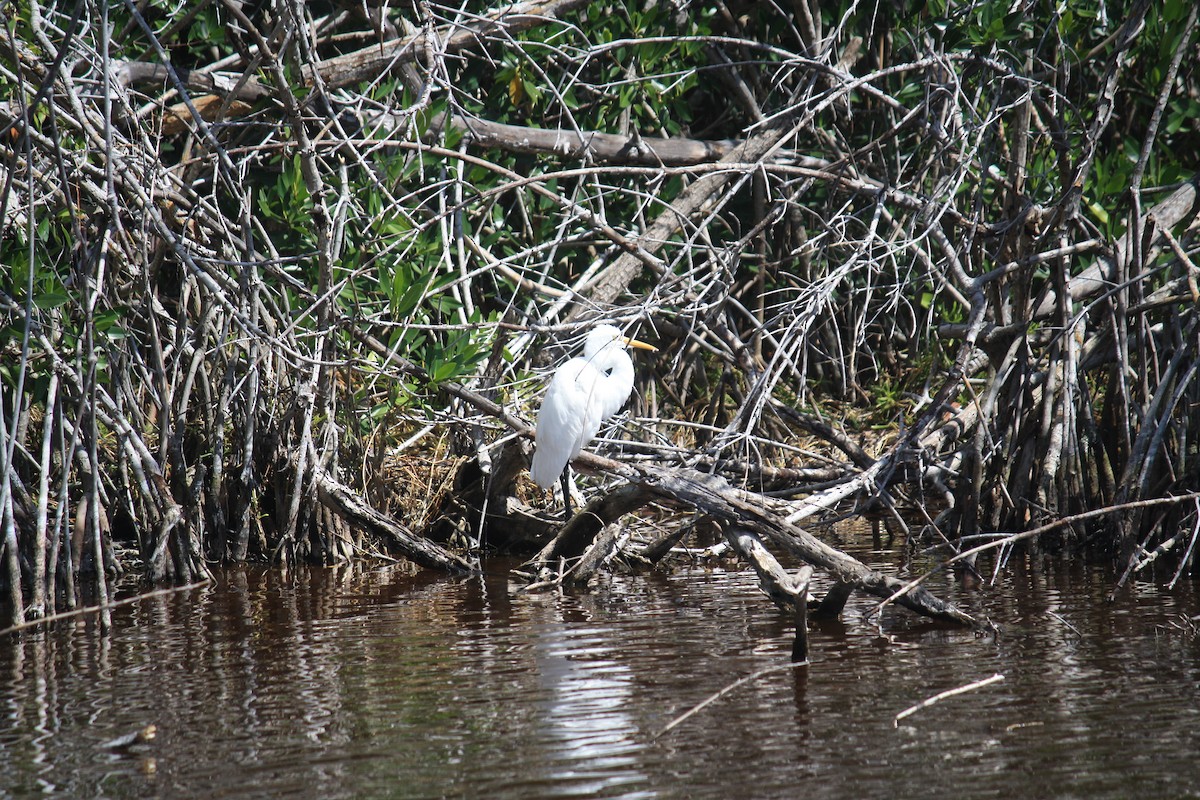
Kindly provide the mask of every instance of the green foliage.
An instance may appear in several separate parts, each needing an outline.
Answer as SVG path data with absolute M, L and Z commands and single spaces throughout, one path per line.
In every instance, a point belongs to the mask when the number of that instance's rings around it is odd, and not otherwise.
M 1060 243 L 1120 237 L 1133 207 L 1131 188 L 1139 182 L 1143 210 L 1157 193 L 1200 171 L 1200 106 L 1191 51 L 1168 95 L 1157 131 L 1150 128 L 1191 3 L 1183 0 L 1156 3 L 1122 63 L 1110 124 L 1090 142 L 1126 4 L 1098 1 L 1025 3 L 1017 14 L 1009 0 L 819 4 L 821 19 L 811 29 L 788 4 L 596 2 L 538 26 L 484 31 L 469 46 L 395 63 L 355 85 L 313 86 L 312 66 L 352 51 L 386 52 L 379 34 L 427 22 L 449 32 L 474 23 L 462 6 L 383 6 L 392 26 L 376 28 L 350 10 L 290 30 L 268 5 L 238 6 L 278 50 L 280 72 L 248 55 L 259 43 L 222 3 L 137 3 L 150 34 L 123 4 L 85 3 L 63 86 L 33 113 L 38 187 L 7 207 L 30 211 L 35 224 L 3 231 L 0 291 L 36 316 L 37 331 L 79 362 L 85 341 L 94 342 L 101 382 L 130 376 L 148 383 L 121 396 L 133 408 L 149 407 L 163 385 L 172 384 L 184 413 L 201 406 L 245 420 L 253 337 L 279 345 L 271 376 L 286 387 L 257 396 L 284 397 L 313 374 L 310 364 L 333 365 L 348 401 L 318 409 L 318 417 L 367 440 L 398 417 L 432 418 L 446 407 L 437 383 L 470 380 L 482 370 L 501 317 L 527 324 L 626 310 L 680 320 L 692 345 L 660 357 L 667 390 L 655 396 L 684 415 L 710 413 L 687 376 L 710 376 L 706 386 L 752 386 L 745 361 L 729 349 L 750 342 L 770 390 L 804 405 L 814 384 L 883 418 L 901 413 L 953 356 L 937 346 L 937 325 L 965 322 L 972 281 L 1003 264 L 1006 278 L 987 287 L 990 314 L 1019 294 L 1025 307 L 1005 307 L 1005 322 L 1024 320 L 1030 299 L 1045 294 L 1053 271 L 1037 256 Z M 795 129 L 761 165 L 721 166 L 728 181 L 664 243 L 643 242 L 655 257 L 611 302 L 589 304 L 565 291 L 619 258 L 639 235 L 714 168 L 709 164 L 658 169 L 575 159 L 558 151 L 536 152 L 512 139 L 489 150 L 463 136 L 447 116 L 538 128 L 695 139 L 743 139 L 779 121 Z M 176 68 L 212 68 L 225 80 L 252 79 L 266 91 L 212 130 L 224 153 L 194 132 L 163 133 L 163 108 L 179 101 L 173 85 L 137 80 L 112 104 L 99 102 L 97 63 L 158 61 L 153 35 Z M 2 53 L 5 97 L 31 102 L 53 57 L 31 29 L 28 4 L 12 7 L 11 24 L 34 58 Z M 219 444 L 199 442 L 170 477 L 174 491 L 215 462 Z M 6 386 L 25 330 L 10 323 L 0 334 Z M 429 376 L 401 375 L 364 333 Z M 29 192 L 19 147 L 12 148 L 13 197 Z M 104 240 L 104 289 L 88 314 L 88 295 Z M 100 47 L 104 8 L 114 31 L 105 58 L 78 59 Z M 1075 276 L 1097 257 L 1090 251 L 1059 264 Z M 45 358 L 32 361 L 26 385 L 37 385 L 51 368 Z M 60 89 L 72 88 L 89 124 L 82 125 Z M 533 362 L 526 351 L 505 380 L 519 380 Z M 1059 205 L 1078 196 L 1080 214 L 1065 222 Z M 329 262 L 315 225 L 329 218 Z M 319 174 L 324 193 L 311 192 L 302 166 Z M 283 92 L 300 108 L 302 123 L 284 113 Z M 314 146 L 300 154 L 298 123 Z M 218 431 L 217 420 L 183 426 Z M 260 419 L 284 418 L 272 407 Z
M 556 127 L 564 125 L 567 117 L 582 130 L 611 130 L 614 122 L 626 114 L 632 129 L 646 135 L 677 135 L 687 130 L 694 116 L 689 102 L 701 82 L 699 70 L 706 65 L 702 41 L 680 37 L 680 29 L 667 6 L 595 3 L 585 7 L 578 25 L 556 33 L 553 41 L 541 41 L 544 32 L 536 29 L 518 34 L 516 48 L 506 53 L 492 75 L 479 71 L 465 73 L 463 85 L 469 105 L 472 85 L 486 87 L 488 103 L 474 108 L 486 118 Z M 693 16 L 688 36 L 701 37 L 710 33 L 707 21 L 711 8 Z M 565 55 L 588 52 L 582 64 L 570 63 Z
M 30 314 L 29 334 L 40 333 L 72 352 L 83 333 L 83 308 L 78 290 L 64 281 L 63 274 L 69 274 L 70 265 L 63 262 L 70 251 L 71 230 L 69 212 L 61 211 L 56 213 L 34 213 L 35 223 L 31 242 L 29 227 L 23 226 L 10 228 L 11 235 L 0 238 L 0 292 Z M 17 357 L 27 332 L 25 324 L 11 318 L 10 323 L 0 328 L 0 353 L 6 353 L 0 372 L 6 384 L 14 388 L 17 381 Z M 26 377 L 36 380 L 48 374 L 52 364 L 36 357 L 26 365 Z M 118 337 L 123 333 L 113 318 L 105 318 L 105 332 Z
M 345 192 L 356 209 L 341 228 L 342 248 L 332 271 L 340 289 L 337 298 L 339 312 L 350 318 L 382 316 L 398 324 L 388 326 L 390 349 L 402 357 L 424 367 L 432 383 L 465 380 L 475 373 L 490 344 L 486 322 L 495 321 L 495 313 L 475 308 L 468 314 L 452 288 L 460 277 L 457 267 L 448 260 L 438 225 L 416 225 L 407 210 L 384 204 L 377 177 L 384 176 L 386 190 L 402 196 L 420 197 L 437 163 L 422 154 L 398 153 L 379 157 L 377 172 L 354 171 Z M 276 248 L 303 255 L 286 268 L 315 291 L 318 278 L 313 225 L 313 199 L 305 184 L 299 156 L 276 161 L 278 176 L 259 190 L 256 207 L 262 219 L 272 222 L 272 239 Z M 370 414 L 375 419 L 392 409 L 429 399 L 414 385 L 409 391 L 388 395 Z M 304 317 L 300 324 L 313 325 L 316 320 Z
M 1012 12 L 1012 3 L 1005 0 L 988 0 L 984 2 L 954 2 L 950 0 L 933 0 L 927 5 L 933 28 L 947 37 L 946 44 L 952 47 L 986 47 L 1013 42 L 1028 36 L 1033 29 L 1034 21 L 1030 16 Z

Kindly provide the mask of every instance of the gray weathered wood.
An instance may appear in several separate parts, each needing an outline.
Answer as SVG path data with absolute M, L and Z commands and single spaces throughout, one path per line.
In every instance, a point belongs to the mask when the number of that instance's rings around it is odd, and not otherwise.
M 473 571 L 474 567 L 464 559 L 431 541 L 416 536 L 396 520 L 372 507 L 367 501 L 351 489 L 321 470 L 317 470 L 315 481 L 320 502 L 342 517 L 353 522 L 389 542 L 408 559 L 422 566 L 450 572 L 464 573 Z
M 713 515 L 758 534 L 777 547 L 810 564 L 828 572 L 837 580 L 886 600 L 905 586 L 904 582 L 871 569 L 853 557 L 827 544 L 800 527 L 789 522 L 787 518 L 755 496 L 737 489 L 718 476 L 698 474 L 685 469 L 621 463 L 584 453 L 575 461 L 576 465 L 620 475 L 631 483 L 645 487 L 663 502 L 682 504 Z M 896 604 L 927 617 L 970 627 L 988 627 L 988 623 L 937 597 L 923 587 L 916 586 L 895 600 Z

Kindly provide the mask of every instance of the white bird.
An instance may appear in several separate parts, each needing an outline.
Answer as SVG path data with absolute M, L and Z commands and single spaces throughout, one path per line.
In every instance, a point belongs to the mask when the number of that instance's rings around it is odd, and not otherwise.
M 536 448 L 530 469 L 532 480 L 543 489 L 548 489 L 562 475 L 564 498 L 568 519 L 570 514 L 568 465 L 595 436 L 603 422 L 618 412 L 627 400 L 633 389 L 634 367 L 626 346 L 656 351 L 654 346 L 626 337 L 615 327 L 603 323 L 591 330 L 586 338 L 583 356 L 570 359 L 555 372 L 538 415 L 536 430 Z

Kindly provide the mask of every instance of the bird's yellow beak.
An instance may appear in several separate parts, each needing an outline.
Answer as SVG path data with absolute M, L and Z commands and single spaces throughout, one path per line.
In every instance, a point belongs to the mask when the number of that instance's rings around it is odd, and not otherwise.
M 627 337 L 622 337 L 622 341 L 628 346 L 634 348 L 648 350 L 653 352 L 657 352 L 658 348 L 650 344 L 634 339 Z

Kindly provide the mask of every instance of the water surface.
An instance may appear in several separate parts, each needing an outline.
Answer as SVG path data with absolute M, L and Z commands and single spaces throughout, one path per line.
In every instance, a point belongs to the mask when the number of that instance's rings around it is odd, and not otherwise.
M 1046 797 L 1200 797 L 1200 649 L 1183 620 L 1199 612 L 1193 585 L 1172 591 L 1139 583 L 1109 604 L 1110 575 L 1090 568 L 1034 569 L 1014 561 L 994 588 L 961 589 L 948 576 L 930 588 L 986 613 L 1004 628 L 1000 636 L 987 636 L 925 623 L 900 610 L 866 621 L 872 600 L 855 596 L 841 622 L 813 629 L 809 667 L 772 673 L 734 690 L 664 735 L 657 735 L 672 719 L 740 678 L 789 660 L 791 624 L 758 593 L 755 576 L 736 567 L 697 566 L 669 574 L 604 578 L 590 593 L 519 595 L 504 562 L 494 562 L 485 575 L 456 580 L 394 567 L 301 570 L 230 569 L 204 588 L 141 601 L 113 612 L 113 632 L 102 637 L 92 617 L 0 641 L 0 795 L 8 797 L 489 797 Z M 895 714 L 931 695 L 997 673 L 1005 681 L 939 703 L 893 726 Z M 121 750 L 104 744 L 151 723 L 156 739 Z M 890 564 L 895 554 L 864 554 Z

